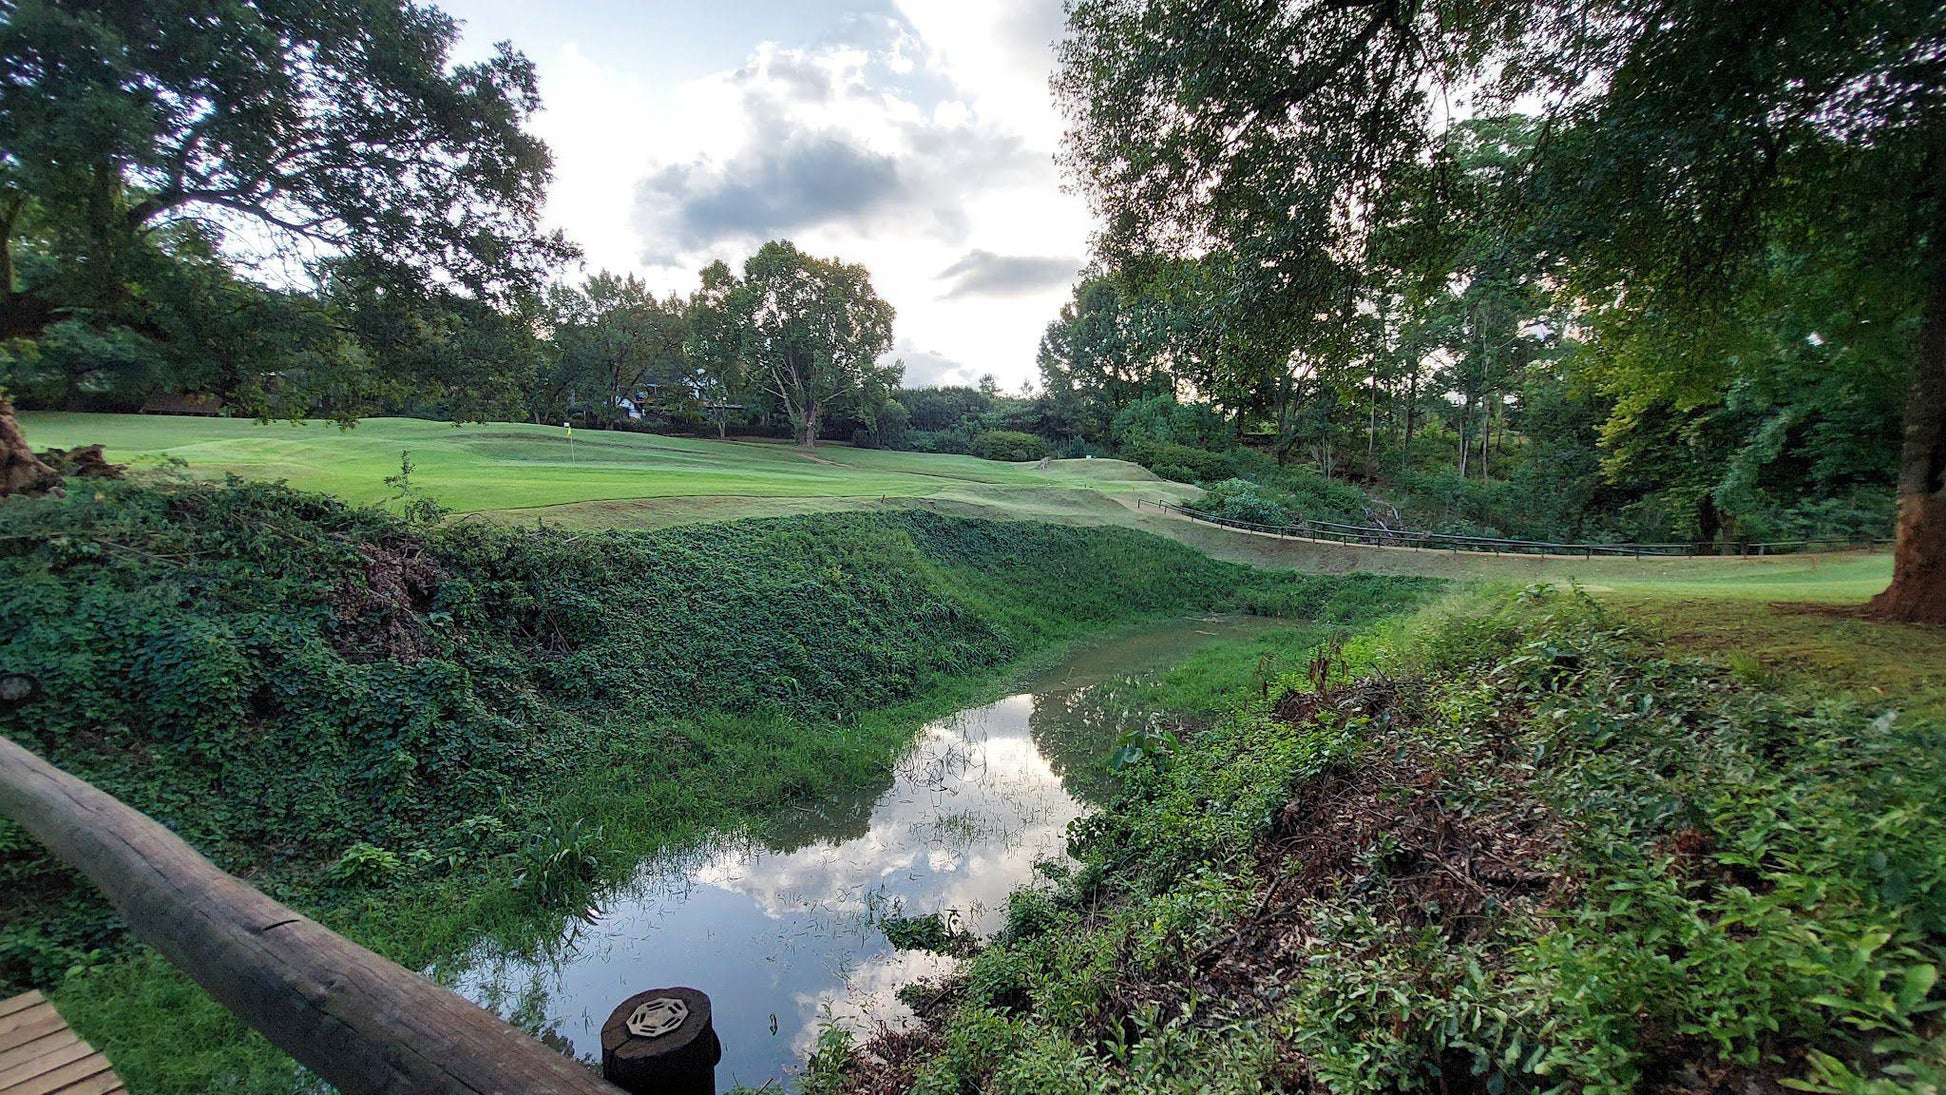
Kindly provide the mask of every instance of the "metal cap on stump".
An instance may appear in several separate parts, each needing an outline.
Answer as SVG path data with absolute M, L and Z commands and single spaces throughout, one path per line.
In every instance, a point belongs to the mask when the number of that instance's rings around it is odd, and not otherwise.
M 713 1027 L 709 996 L 693 988 L 674 987 L 649 990 L 632 996 L 616 1007 L 601 1029 L 603 1077 L 633 1095 L 715 1095 L 715 1068 L 721 1058 L 721 1046 Z

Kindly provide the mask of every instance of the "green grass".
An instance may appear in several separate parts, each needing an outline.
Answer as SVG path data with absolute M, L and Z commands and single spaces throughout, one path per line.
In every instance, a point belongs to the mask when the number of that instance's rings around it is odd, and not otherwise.
M 395 496 L 384 480 L 399 473 L 402 449 L 412 452 L 414 488 L 456 513 L 558 510 L 549 520 L 578 525 L 666 525 L 667 500 L 717 500 L 712 517 L 758 516 L 875 504 L 881 499 L 987 500 L 999 494 L 1061 510 L 1065 494 L 1091 501 L 1178 496 L 1188 489 L 1162 481 L 1138 466 L 1119 461 L 1058 461 L 1049 469 L 973 458 L 824 446 L 810 452 L 782 442 L 698 439 L 611 431 L 575 431 L 572 447 L 561 428 L 509 423 L 459 426 L 415 419 L 370 419 L 347 431 L 326 422 L 260 424 L 251 420 L 127 415 L 36 413 L 21 416 L 24 429 L 37 448 L 104 444 L 110 459 L 142 467 L 180 458 L 194 474 L 287 480 L 293 487 L 330 493 L 359 504 Z
M 1169 536 L 1216 557 L 1266 568 L 1287 568 L 1334 574 L 1361 572 L 1425 576 L 1508 585 L 1579 583 L 1592 592 L 1624 598 L 1698 598 L 1749 603 L 1798 602 L 1858 606 L 1885 588 L 1893 573 L 1890 552 L 1880 551 L 1762 557 L 1620 558 L 1590 559 L 1458 553 L 1289 541 L 1227 530 L 1145 512 L 1130 524 Z
M 179 458 L 196 475 L 278 479 L 361 503 L 395 497 L 383 480 L 398 473 L 402 449 L 413 453 L 415 490 L 450 510 L 581 528 L 636 529 L 823 511 L 920 507 L 957 515 L 1138 528 L 1177 540 L 1219 559 L 1317 573 L 1373 572 L 1516 584 L 1578 582 L 1594 590 L 1629 595 L 1860 605 L 1890 581 L 1891 557 L 1885 552 L 1760 558 L 1594 559 L 1503 557 L 1284 541 L 1201 525 L 1136 508 L 1138 500 L 1178 500 L 1198 492 L 1120 460 L 1056 461 L 1049 470 L 964 457 L 823 446 L 810 453 L 779 442 L 712 440 L 586 430 L 576 432 L 572 459 L 562 429 L 525 424 L 453 425 L 412 419 L 371 419 L 348 431 L 324 422 L 261 424 L 247 420 L 155 416 L 36 413 L 21 416 L 32 443 L 43 448 L 105 443 L 110 459 L 144 467 Z

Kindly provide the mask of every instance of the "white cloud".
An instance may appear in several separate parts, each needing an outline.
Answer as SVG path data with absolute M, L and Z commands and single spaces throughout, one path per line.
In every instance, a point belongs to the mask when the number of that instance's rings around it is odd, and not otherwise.
M 659 291 L 689 291 L 701 266 L 717 257 L 737 264 L 766 238 L 789 237 L 811 252 L 864 263 L 898 314 L 896 333 L 912 382 L 965 382 L 991 371 L 1009 388 L 1033 376 L 1037 339 L 1066 296 L 1056 257 L 1083 255 L 1092 225 L 1081 200 L 1062 191 L 1053 160 L 1060 124 L 1046 88 L 1053 57 L 1047 43 L 1059 29 L 1058 0 L 1021 0 L 991 5 L 899 0 L 897 16 L 835 16 L 825 33 L 789 42 L 752 40 L 740 57 L 700 77 L 658 83 L 654 67 L 617 67 L 618 45 L 603 41 L 599 52 L 568 37 L 549 45 L 518 41 L 539 64 L 545 108 L 534 126 L 555 152 L 556 173 L 545 216 L 585 249 L 588 267 L 641 272 Z M 944 282 L 941 273 L 967 263 Z

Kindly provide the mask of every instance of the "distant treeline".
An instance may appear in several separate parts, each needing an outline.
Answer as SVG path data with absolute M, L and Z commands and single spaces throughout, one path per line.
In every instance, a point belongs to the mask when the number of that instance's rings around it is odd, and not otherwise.
M 1489 111 L 1422 133 L 1424 86 L 1380 66 L 1408 109 L 1319 96 L 1317 116 L 1287 117 L 1285 68 L 1337 62 L 1286 56 L 1294 9 L 1224 10 L 1226 32 L 1184 54 L 1159 27 L 1201 26 L 1202 8 L 1164 5 L 1151 25 L 1108 0 L 1077 7 L 1055 92 L 1071 121 L 1066 165 L 1105 223 L 1092 269 L 1048 327 L 1028 389 L 909 389 L 891 351 L 893 314 L 863 268 L 773 240 L 735 267 L 712 262 L 691 295 L 657 296 L 638 278 L 604 272 L 563 280 L 576 249 L 537 223 L 551 156 L 525 127 L 540 102 L 532 65 L 510 46 L 472 65 L 452 62 L 458 26 L 435 8 L 336 1 L 155 18 L 27 3 L 0 25 L 0 150 L 0 389 L 22 407 L 352 419 L 377 414 L 790 437 L 1011 459 L 1115 454 L 1180 480 L 1220 486 L 1221 506 L 1545 539 L 1762 539 L 1889 532 L 1902 417 L 1933 267 L 1917 229 L 1937 200 L 1918 167 L 1946 162 L 1920 108 L 1871 112 L 1848 100 L 1818 109 L 1886 127 L 1886 140 L 1790 120 L 1819 111 L 1749 106 L 1798 87 L 1874 86 L 1881 67 L 1938 41 L 1938 15 L 1891 11 L 1831 28 L 1817 14 L 1703 35 L 1630 62 L 1656 69 L 1635 112 L 1609 115 L 1599 96 L 1556 118 Z M 1716 57 L 1759 41 L 1816 42 L 1835 34 L 1833 52 L 1757 57 L 1763 92 L 1717 87 Z M 1756 111 L 1738 130 L 1687 112 L 1686 83 L 1659 68 L 1685 58 L 1714 97 Z M 1359 44 L 1417 31 L 1328 5 L 1317 28 Z M 1255 73 L 1246 87 L 1149 94 L 1194 72 Z M 1930 70 L 1893 98 L 1929 104 L 1940 85 Z M 1773 145 L 1792 153 L 1749 163 L 1744 151 Z M 1200 135 L 1236 130 L 1236 142 L 1203 148 Z M 1615 62 L 1593 54 L 1574 63 L 1592 73 Z

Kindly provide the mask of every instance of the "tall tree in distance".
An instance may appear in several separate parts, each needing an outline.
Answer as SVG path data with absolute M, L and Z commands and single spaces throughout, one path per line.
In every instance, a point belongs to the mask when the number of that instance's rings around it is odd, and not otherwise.
M 540 103 L 533 64 L 504 43 L 482 62 L 455 63 L 458 24 L 433 6 L 406 0 L 261 0 L 226 4 L 195 0 L 8 0 L 0 5 L 0 336 L 28 348 L 93 341 L 136 363 L 207 357 L 193 309 L 161 298 L 194 293 L 209 255 L 255 260 L 283 256 L 295 281 L 306 271 L 324 295 L 371 305 L 343 322 L 366 333 L 402 335 L 328 362 L 332 348 L 320 339 L 295 368 L 272 366 L 218 380 L 218 395 L 241 409 L 272 413 L 257 391 L 272 384 L 288 395 L 303 379 L 333 389 L 312 401 L 287 399 L 274 413 L 355 415 L 387 391 L 430 400 L 463 417 L 498 413 L 519 403 L 505 398 L 505 385 L 533 367 L 516 329 L 547 272 L 576 253 L 560 234 L 540 231 L 537 219 L 552 167 L 547 148 L 523 128 Z M 483 347 L 472 329 L 487 320 L 500 346 Z
M 484 62 L 452 64 L 458 24 L 436 8 L 403 0 L 270 0 L 214 6 L 202 0 L 119 0 L 89 4 L 12 0 L 0 30 L 0 227 L 17 230 L 32 220 L 73 244 L 79 259 L 108 265 L 101 283 L 114 287 L 113 259 L 131 238 L 184 218 L 285 246 L 311 244 L 324 254 L 351 255 L 418 280 L 438 276 L 482 297 L 537 284 L 540 273 L 573 254 L 562 237 L 535 228 L 552 165 L 546 146 L 522 128 L 540 104 L 533 64 L 504 42 Z M 9 308 L 14 334 L 38 312 Z
M 1559 285 L 1613 346 L 1653 339 L 1671 370 L 1691 369 L 1723 344 L 1713 333 L 1772 253 L 1837 233 L 1880 284 L 1891 270 L 1914 319 L 1894 584 L 1873 606 L 1886 618 L 1946 621 L 1946 68 L 1946 9 L 1931 0 L 1838 0 L 1810 5 L 1748 0 L 1525 0 L 1497 5 L 1445 0 L 1075 0 L 1055 85 L 1070 123 L 1065 162 L 1105 222 L 1099 245 L 1109 263 L 1228 249 L 1245 258 L 1262 309 L 1328 299 L 1303 290 L 1323 271 L 1362 254 L 1393 186 L 1420 178 L 1452 141 L 1454 104 L 1475 115 L 1539 103 L 1538 140 L 1523 174 L 1530 191 L 1520 210 L 1565 273 Z
M 552 363 L 541 389 L 535 393 L 536 408 L 565 409 L 569 395 L 591 402 L 596 422 L 610 425 L 623 417 L 622 401 L 635 399 L 647 390 L 682 389 L 686 399 L 688 383 L 684 344 L 687 333 L 686 304 L 678 297 L 657 298 L 638 277 L 601 271 L 579 286 L 559 284 L 548 291 L 546 311 L 551 334 Z
M 741 328 L 731 297 L 740 287 L 739 280 L 727 264 L 719 260 L 702 269 L 699 289 L 688 298 L 688 326 L 683 351 L 706 415 L 717 428 L 719 439 L 727 436 L 731 402 L 748 382 L 749 367 L 743 355 Z
M 891 349 L 894 311 L 875 291 L 865 267 L 808 255 L 788 241 L 770 241 L 746 261 L 740 277 L 718 262 L 703 271 L 703 286 L 692 309 L 691 345 L 705 362 L 735 361 L 779 400 L 801 445 L 814 448 L 821 423 L 835 409 L 852 406 L 874 391 L 896 389 L 903 366 L 880 366 L 877 360 Z

